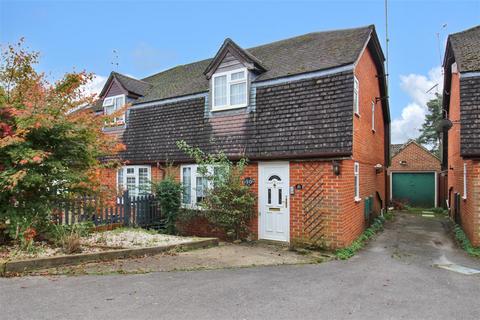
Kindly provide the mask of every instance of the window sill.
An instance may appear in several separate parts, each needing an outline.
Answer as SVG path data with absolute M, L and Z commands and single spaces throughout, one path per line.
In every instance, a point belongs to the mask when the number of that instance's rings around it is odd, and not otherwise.
M 361 202 L 362 198 L 358 197 L 356 197 L 355 196 L 354 201 L 357 203 Z
M 220 107 L 212 107 L 211 112 L 225 111 L 239 109 L 244 108 L 248 106 L 248 104 L 243 104 L 245 105 L 226 106 Z

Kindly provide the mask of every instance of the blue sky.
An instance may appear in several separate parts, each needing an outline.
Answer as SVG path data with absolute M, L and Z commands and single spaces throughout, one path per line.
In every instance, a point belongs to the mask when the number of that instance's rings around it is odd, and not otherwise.
M 176 65 L 212 57 L 226 37 L 230 37 L 244 48 L 310 32 L 375 24 L 384 49 L 385 41 L 384 1 L 216 1 L 212 2 L 194 1 L 12 1 L 0 0 L 0 38 L 2 45 L 25 37 L 29 48 L 42 52 L 40 68 L 55 78 L 68 71 L 85 69 L 98 75 L 98 79 L 92 88 L 96 89 L 112 69 L 140 78 Z M 432 95 L 425 93 L 431 86 L 441 81 L 440 62 L 438 44 L 443 55 L 446 35 L 480 24 L 480 1 L 389 1 L 390 71 L 390 98 L 393 142 L 401 142 L 416 135 L 425 113 L 425 103 Z M 118 51 L 118 59 L 114 58 L 113 50 Z M 118 61 L 118 68 L 112 65 L 112 61 Z M 440 43 L 436 40 L 439 32 Z

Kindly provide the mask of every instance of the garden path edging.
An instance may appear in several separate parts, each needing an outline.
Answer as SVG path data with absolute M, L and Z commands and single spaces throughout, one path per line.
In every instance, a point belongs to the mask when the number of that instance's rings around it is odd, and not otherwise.
M 198 240 L 194 240 L 185 243 L 143 248 L 118 249 L 109 251 L 81 254 L 31 259 L 5 262 L 0 264 L 0 276 L 4 276 L 9 273 L 14 272 L 22 272 L 55 267 L 71 265 L 76 265 L 87 262 L 112 260 L 122 258 L 136 257 L 148 255 L 154 255 L 174 249 L 195 249 L 213 246 L 218 246 L 218 238 L 203 238 Z

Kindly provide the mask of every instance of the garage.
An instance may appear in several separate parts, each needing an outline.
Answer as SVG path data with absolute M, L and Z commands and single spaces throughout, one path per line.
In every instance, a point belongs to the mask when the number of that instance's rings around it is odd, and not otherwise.
M 391 172 L 391 185 L 392 195 L 391 193 L 392 200 L 401 202 L 409 205 L 413 207 L 430 208 L 437 206 L 436 199 L 436 172 Z

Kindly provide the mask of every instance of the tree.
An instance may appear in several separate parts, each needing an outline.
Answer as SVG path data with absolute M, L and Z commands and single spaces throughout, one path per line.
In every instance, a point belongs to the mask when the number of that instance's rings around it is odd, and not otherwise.
M 437 130 L 437 126 L 442 119 L 442 97 L 437 92 L 435 97 L 429 101 L 427 103 L 428 112 L 420 130 L 420 135 L 417 139 L 417 142 L 428 147 L 429 147 L 430 151 L 438 156 L 440 155 L 439 144 L 439 138 Z
M 93 193 L 106 194 L 107 190 L 103 189 L 100 180 L 99 171 L 102 167 L 119 165 L 117 160 L 101 161 L 101 159 L 124 148 L 114 135 L 103 134 L 102 128 L 105 122 L 117 115 L 97 116 L 85 105 L 93 103 L 94 97 L 86 95 L 82 88 L 93 76 L 84 72 L 74 72 L 65 74 L 62 79 L 52 84 L 47 81 L 45 75 L 34 70 L 40 54 L 26 50 L 22 39 L 17 44 L 8 46 L 2 53 L 0 64 L 0 223 L 8 224 L 10 232 L 17 236 L 32 226 L 40 227 L 48 222 L 52 207 L 52 202 L 79 193 Z

